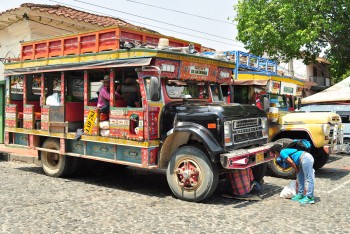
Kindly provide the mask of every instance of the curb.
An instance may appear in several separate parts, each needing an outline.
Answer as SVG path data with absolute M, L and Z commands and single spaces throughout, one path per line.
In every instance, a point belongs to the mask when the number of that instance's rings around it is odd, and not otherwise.
M 37 157 L 31 156 L 21 155 L 8 153 L 0 152 L 0 160 L 3 161 L 14 162 L 18 162 L 30 164 L 35 164 L 39 166 L 41 166 L 41 161 L 39 161 Z

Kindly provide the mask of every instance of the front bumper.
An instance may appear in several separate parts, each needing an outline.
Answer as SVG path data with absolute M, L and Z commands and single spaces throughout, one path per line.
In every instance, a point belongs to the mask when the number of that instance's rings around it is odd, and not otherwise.
M 259 147 L 247 149 L 243 149 L 233 150 L 220 155 L 220 161 L 223 167 L 227 169 L 244 169 L 263 163 L 270 161 L 274 159 L 268 152 L 270 148 L 275 144 L 273 143 L 268 143 L 264 145 Z

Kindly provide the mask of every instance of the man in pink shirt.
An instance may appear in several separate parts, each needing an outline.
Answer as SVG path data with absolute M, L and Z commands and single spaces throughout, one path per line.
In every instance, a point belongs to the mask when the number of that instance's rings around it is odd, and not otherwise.
M 97 107 L 100 111 L 100 112 L 105 114 L 109 114 L 110 104 L 110 80 L 109 75 L 105 75 L 103 80 L 100 81 L 103 82 L 103 85 L 99 92 Z

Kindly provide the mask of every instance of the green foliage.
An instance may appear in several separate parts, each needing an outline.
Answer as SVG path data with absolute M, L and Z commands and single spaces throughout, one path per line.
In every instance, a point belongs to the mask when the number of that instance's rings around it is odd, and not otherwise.
M 311 62 L 323 52 L 332 65 L 332 76 L 340 78 L 350 69 L 350 40 L 349 36 L 350 28 L 350 0 L 344 0 L 240 0 L 235 7 L 237 11 L 237 17 L 236 17 L 238 33 L 237 39 L 243 42 L 248 50 L 254 54 L 261 55 L 265 52 L 271 57 L 279 59 L 289 60 L 293 58 L 303 58 L 306 65 Z

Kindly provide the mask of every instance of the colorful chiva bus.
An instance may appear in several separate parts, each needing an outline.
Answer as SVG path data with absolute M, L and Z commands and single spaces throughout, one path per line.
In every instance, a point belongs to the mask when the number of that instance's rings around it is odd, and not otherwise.
M 155 168 L 166 169 L 169 186 L 176 197 L 190 201 L 200 201 L 207 198 L 215 191 L 220 175 L 235 169 L 253 168 L 256 178 L 262 178 L 266 169 L 265 163 L 273 159 L 267 153 L 270 146 L 267 142 L 267 123 L 266 113 L 255 106 L 234 104 L 213 103 L 213 95 L 209 84 L 232 84 L 233 62 L 200 56 L 195 45 L 163 49 L 146 46 L 135 48 L 135 35 L 131 44 L 126 40 L 115 40 L 119 44 L 106 52 L 105 37 L 100 36 L 110 32 L 103 31 L 85 35 L 94 38 L 99 44 L 91 45 L 92 51 L 88 51 L 81 39 L 84 35 L 79 35 L 76 41 L 81 45 L 74 54 L 64 53 L 72 47 L 62 46 L 60 54 L 50 56 L 50 45 L 65 45 L 65 37 L 34 42 L 27 42 L 22 45 L 22 61 L 10 63 L 5 65 L 6 89 L 6 99 L 5 142 L 7 146 L 16 145 L 38 150 L 43 169 L 47 175 L 55 177 L 70 176 L 75 172 L 81 158 L 97 160 L 131 166 L 151 169 Z M 104 88 L 109 94 L 109 111 L 103 114 L 98 106 L 98 93 L 103 91 L 101 80 L 104 80 Z M 112 29 L 112 35 L 116 38 L 122 34 L 116 29 Z M 63 43 L 52 43 L 59 39 Z

